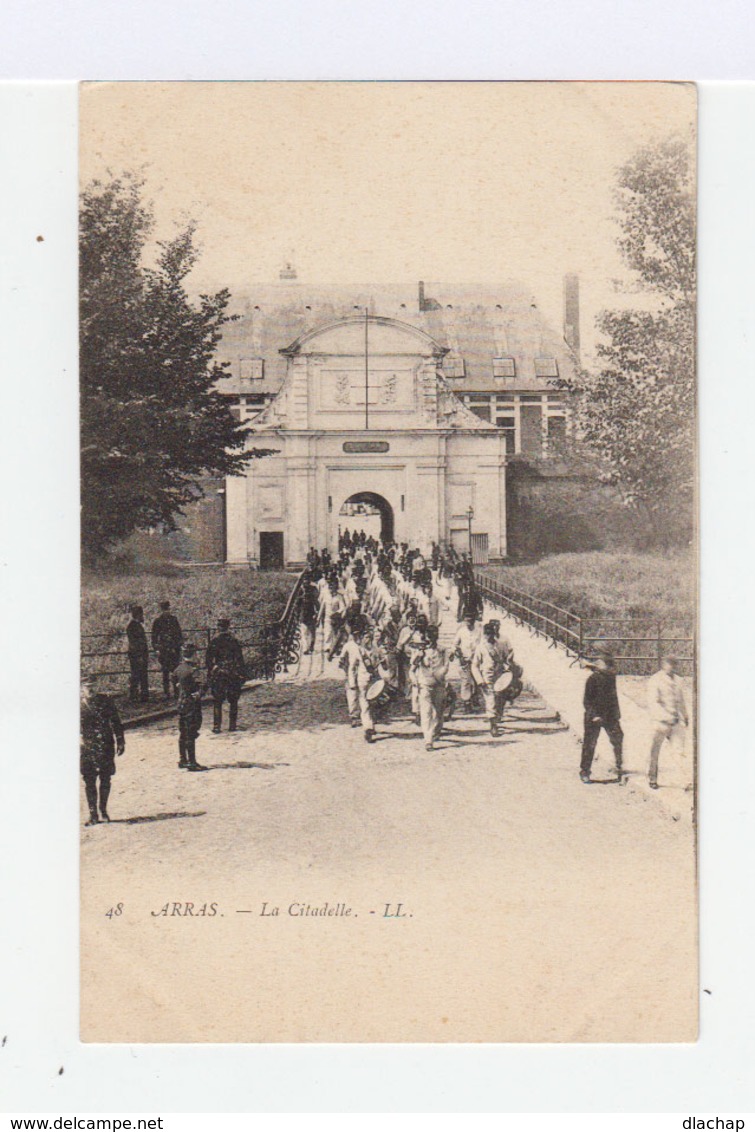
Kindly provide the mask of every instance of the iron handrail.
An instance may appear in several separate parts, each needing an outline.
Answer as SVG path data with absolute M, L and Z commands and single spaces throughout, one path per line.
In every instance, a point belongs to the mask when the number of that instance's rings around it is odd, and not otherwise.
M 509 614 L 519 624 L 526 624 L 538 635 L 564 647 L 567 654 L 582 661 L 598 641 L 620 645 L 636 643 L 656 646 L 653 656 L 625 654 L 621 653 L 613 659 L 634 664 L 652 663 L 660 665 L 664 648 L 671 644 L 688 646 L 692 655 L 678 658 L 682 663 L 694 665 L 695 650 L 694 619 L 684 615 L 664 617 L 633 615 L 622 617 L 596 615 L 584 616 L 517 589 L 507 587 L 482 571 L 475 571 L 475 580 L 482 594 Z M 622 624 L 630 626 L 630 635 L 611 635 L 606 633 L 602 628 Z M 652 632 L 647 635 L 639 635 L 636 629 L 652 625 Z M 679 629 L 690 626 L 690 636 L 676 636 Z
M 258 626 L 253 622 L 248 621 L 234 622 L 242 649 L 254 650 L 255 655 L 245 661 L 247 679 L 273 679 L 276 674 L 287 670 L 289 665 L 298 661 L 300 642 L 299 619 L 299 607 L 301 602 L 303 571 L 297 577 L 281 616 L 267 625 Z M 81 660 L 107 659 L 113 657 L 125 658 L 128 651 L 107 649 L 103 651 L 81 651 Z M 207 625 L 182 627 L 184 635 L 201 635 L 205 637 L 208 645 L 215 631 L 214 627 Z M 125 667 L 95 673 L 99 678 L 129 675 L 129 669 Z M 104 633 L 81 635 L 81 642 L 110 636 Z M 149 672 L 159 672 L 159 666 L 153 662 L 147 666 Z M 251 637 L 246 637 L 244 630 L 256 629 Z

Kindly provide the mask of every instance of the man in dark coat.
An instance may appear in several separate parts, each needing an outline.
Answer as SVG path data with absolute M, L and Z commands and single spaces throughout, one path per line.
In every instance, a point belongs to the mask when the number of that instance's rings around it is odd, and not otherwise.
M 596 649 L 596 661 L 587 667 L 594 669 L 586 682 L 584 696 L 584 731 L 580 770 L 580 777 L 583 783 L 591 783 L 591 769 L 597 743 L 601 728 L 606 731 L 614 753 L 616 779 L 623 783 L 623 733 L 620 723 L 620 712 L 616 684 L 616 673 L 614 657 L 608 649 Z
M 303 646 L 303 656 L 313 653 L 319 608 L 318 592 L 316 583 L 319 571 L 306 569 L 302 577 L 300 615 L 301 625 L 301 642 Z
M 219 632 L 211 641 L 206 653 L 206 661 L 209 689 L 213 699 L 213 733 L 219 733 L 222 727 L 222 704 L 227 698 L 229 705 L 229 731 L 235 731 L 237 724 L 238 702 L 245 678 L 245 665 L 242 647 L 239 641 L 230 631 L 230 620 L 221 618 L 218 623 Z
M 139 700 L 144 703 L 149 701 L 148 676 L 149 651 L 147 638 L 143 623 L 144 619 L 143 607 L 134 604 L 130 609 L 131 618 L 127 625 L 127 651 L 131 671 L 130 676 L 129 697 L 130 703 L 135 703 Z
M 181 658 L 181 648 L 183 641 L 183 637 L 180 625 L 175 615 L 170 612 L 170 601 L 162 601 L 160 605 L 161 612 L 152 625 L 151 636 L 153 649 L 157 654 L 162 673 L 164 695 L 167 700 L 171 695 L 171 676 L 177 667 Z
M 124 730 L 114 700 L 109 695 L 94 692 L 92 677 L 83 676 L 81 683 L 81 709 L 80 770 L 84 783 L 90 818 L 86 825 L 98 824 L 100 820 L 110 822 L 107 808 L 112 776 L 116 772 L 115 755 L 122 755 L 125 748 Z M 99 784 L 99 816 L 98 811 L 98 780 Z
M 202 710 L 201 703 L 202 687 L 199 681 L 196 663 L 196 647 L 190 643 L 183 646 L 182 653 L 183 659 L 172 674 L 175 691 L 178 699 L 179 749 L 179 768 L 191 771 L 199 771 L 207 769 L 196 762 L 195 743 L 202 725 Z

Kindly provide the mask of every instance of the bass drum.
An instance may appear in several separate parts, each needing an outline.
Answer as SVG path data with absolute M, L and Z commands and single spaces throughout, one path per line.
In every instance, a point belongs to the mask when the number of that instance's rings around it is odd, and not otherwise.
M 493 683 L 493 691 L 497 694 L 507 691 L 513 683 L 514 675 L 512 671 L 506 671 Z
M 371 683 L 367 689 L 366 693 L 366 697 L 372 708 L 381 708 L 385 706 L 390 702 L 391 696 L 390 688 L 384 679 L 378 678 Z

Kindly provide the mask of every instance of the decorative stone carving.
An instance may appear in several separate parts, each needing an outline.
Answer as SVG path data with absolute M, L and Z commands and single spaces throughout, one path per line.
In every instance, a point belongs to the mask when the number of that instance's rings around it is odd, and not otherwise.
M 384 379 L 382 386 L 380 399 L 381 403 L 388 404 L 395 403 L 397 395 L 397 384 L 398 380 L 397 375 L 394 373 L 387 375 Z
M 347 405 L 350 403 L 350 376 L 348 372 L 341 372 L 336 375 L 336 390 L 334 399 L 336 403 Z

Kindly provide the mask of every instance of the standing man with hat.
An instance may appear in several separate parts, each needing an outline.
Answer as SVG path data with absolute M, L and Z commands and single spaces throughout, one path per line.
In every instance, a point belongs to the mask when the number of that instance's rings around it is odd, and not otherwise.
M 146 633 L 143 625 L 144 615 L 142 606 L 133 604 L 130 608 L 131 618 L 127 625 L 127 650 L 130 667 L 129 702 L 136 703 L 139 699 L 143 704 L 149 701 L 148 676 L 149 650 Z
M 124 730 L 113 698 L 107 694 L 94 692 L 93 677 L 82 676 L 80 697 L 81 723 L 80 756 L 80 770 L 84 783 L 90 818 L 86 825 L 98 824 L 100 820 L 110 822 L 107 807 L 112 777 L 116 772 L 115 755 L 121 756 L 125 749 Z
M 513 651 L 508 641 L 500 638 L 500 621 L 492 618 L 483 626 L 483 635 L 473 655 L 471 666 L 471 672 L 483 695 L 486 719 L 489 721 L 491 736 L 498 736 L 507 697 L 504 691 L 496 690 L 495 683 L 507 672 L 511 671 L 513 663 Z
M 183 635 L 178 621 L 174 614 L 170 612 L 170 602 L 166 600 L 160 603 L 161 612 L 153 622 L 151 632 L 152 648 L 156 652 L 162 673 L 164 697 L 169 700 L 171 694 L 171 676 L 177 667 L 181 657 L 181 648 L 183 641 Z
M 580 778 L 583 783 L 591 783 L 591 769 L 601 728 L 606 731 L 614 753 L 616 777 L 619 783 L 623 783 L 623 733 L 620 723 L 620 712 L 616 684 L 615 660 L 609 648 L 601 647 L 595 649 L 595 661 L 587 666 L 593 670 L 586 682 L 584 696 L 584 730 L 580 770 Z
M 188 643 L 183 646 L 182 653 L 183 659 L 172 675 L 174 685 L 178 698 L 179 745 L 179 768 L 191 771 L 199 771 L 207 769 L 196 762 L 195 744 L 201 728 L 202 718 L 201 696 L 202 688 L 197 676 L 196 649 L 193 644 Z
M 660 750 L 667 739 L 671 745 L 676 741 L 683 749 L 684 737 L 684 730 L 688 725 L 688 716 L 681 678 L 676 674 L 677 658 L 669 655 L 662 658 L 661 669 L 648 680 L 647 691 L 648 707 L 654 728 L 649 760 L 648 779 L 651 789 L 658 789 L 658 766 Z
M 229 702 L 229 731 L 235 731 L 237 726 L 238 702 L 245 678 L 245 665 L 242 647 L 239 641 L 230 631 L 230 620 L 222 617 L 218 622 L 218 633 L 210 642 L 206 655 L 206 661 L 209 689 L 213 699 L 213 733 L 219 733 L 222 728 L 222 707 L 225 700 Z

